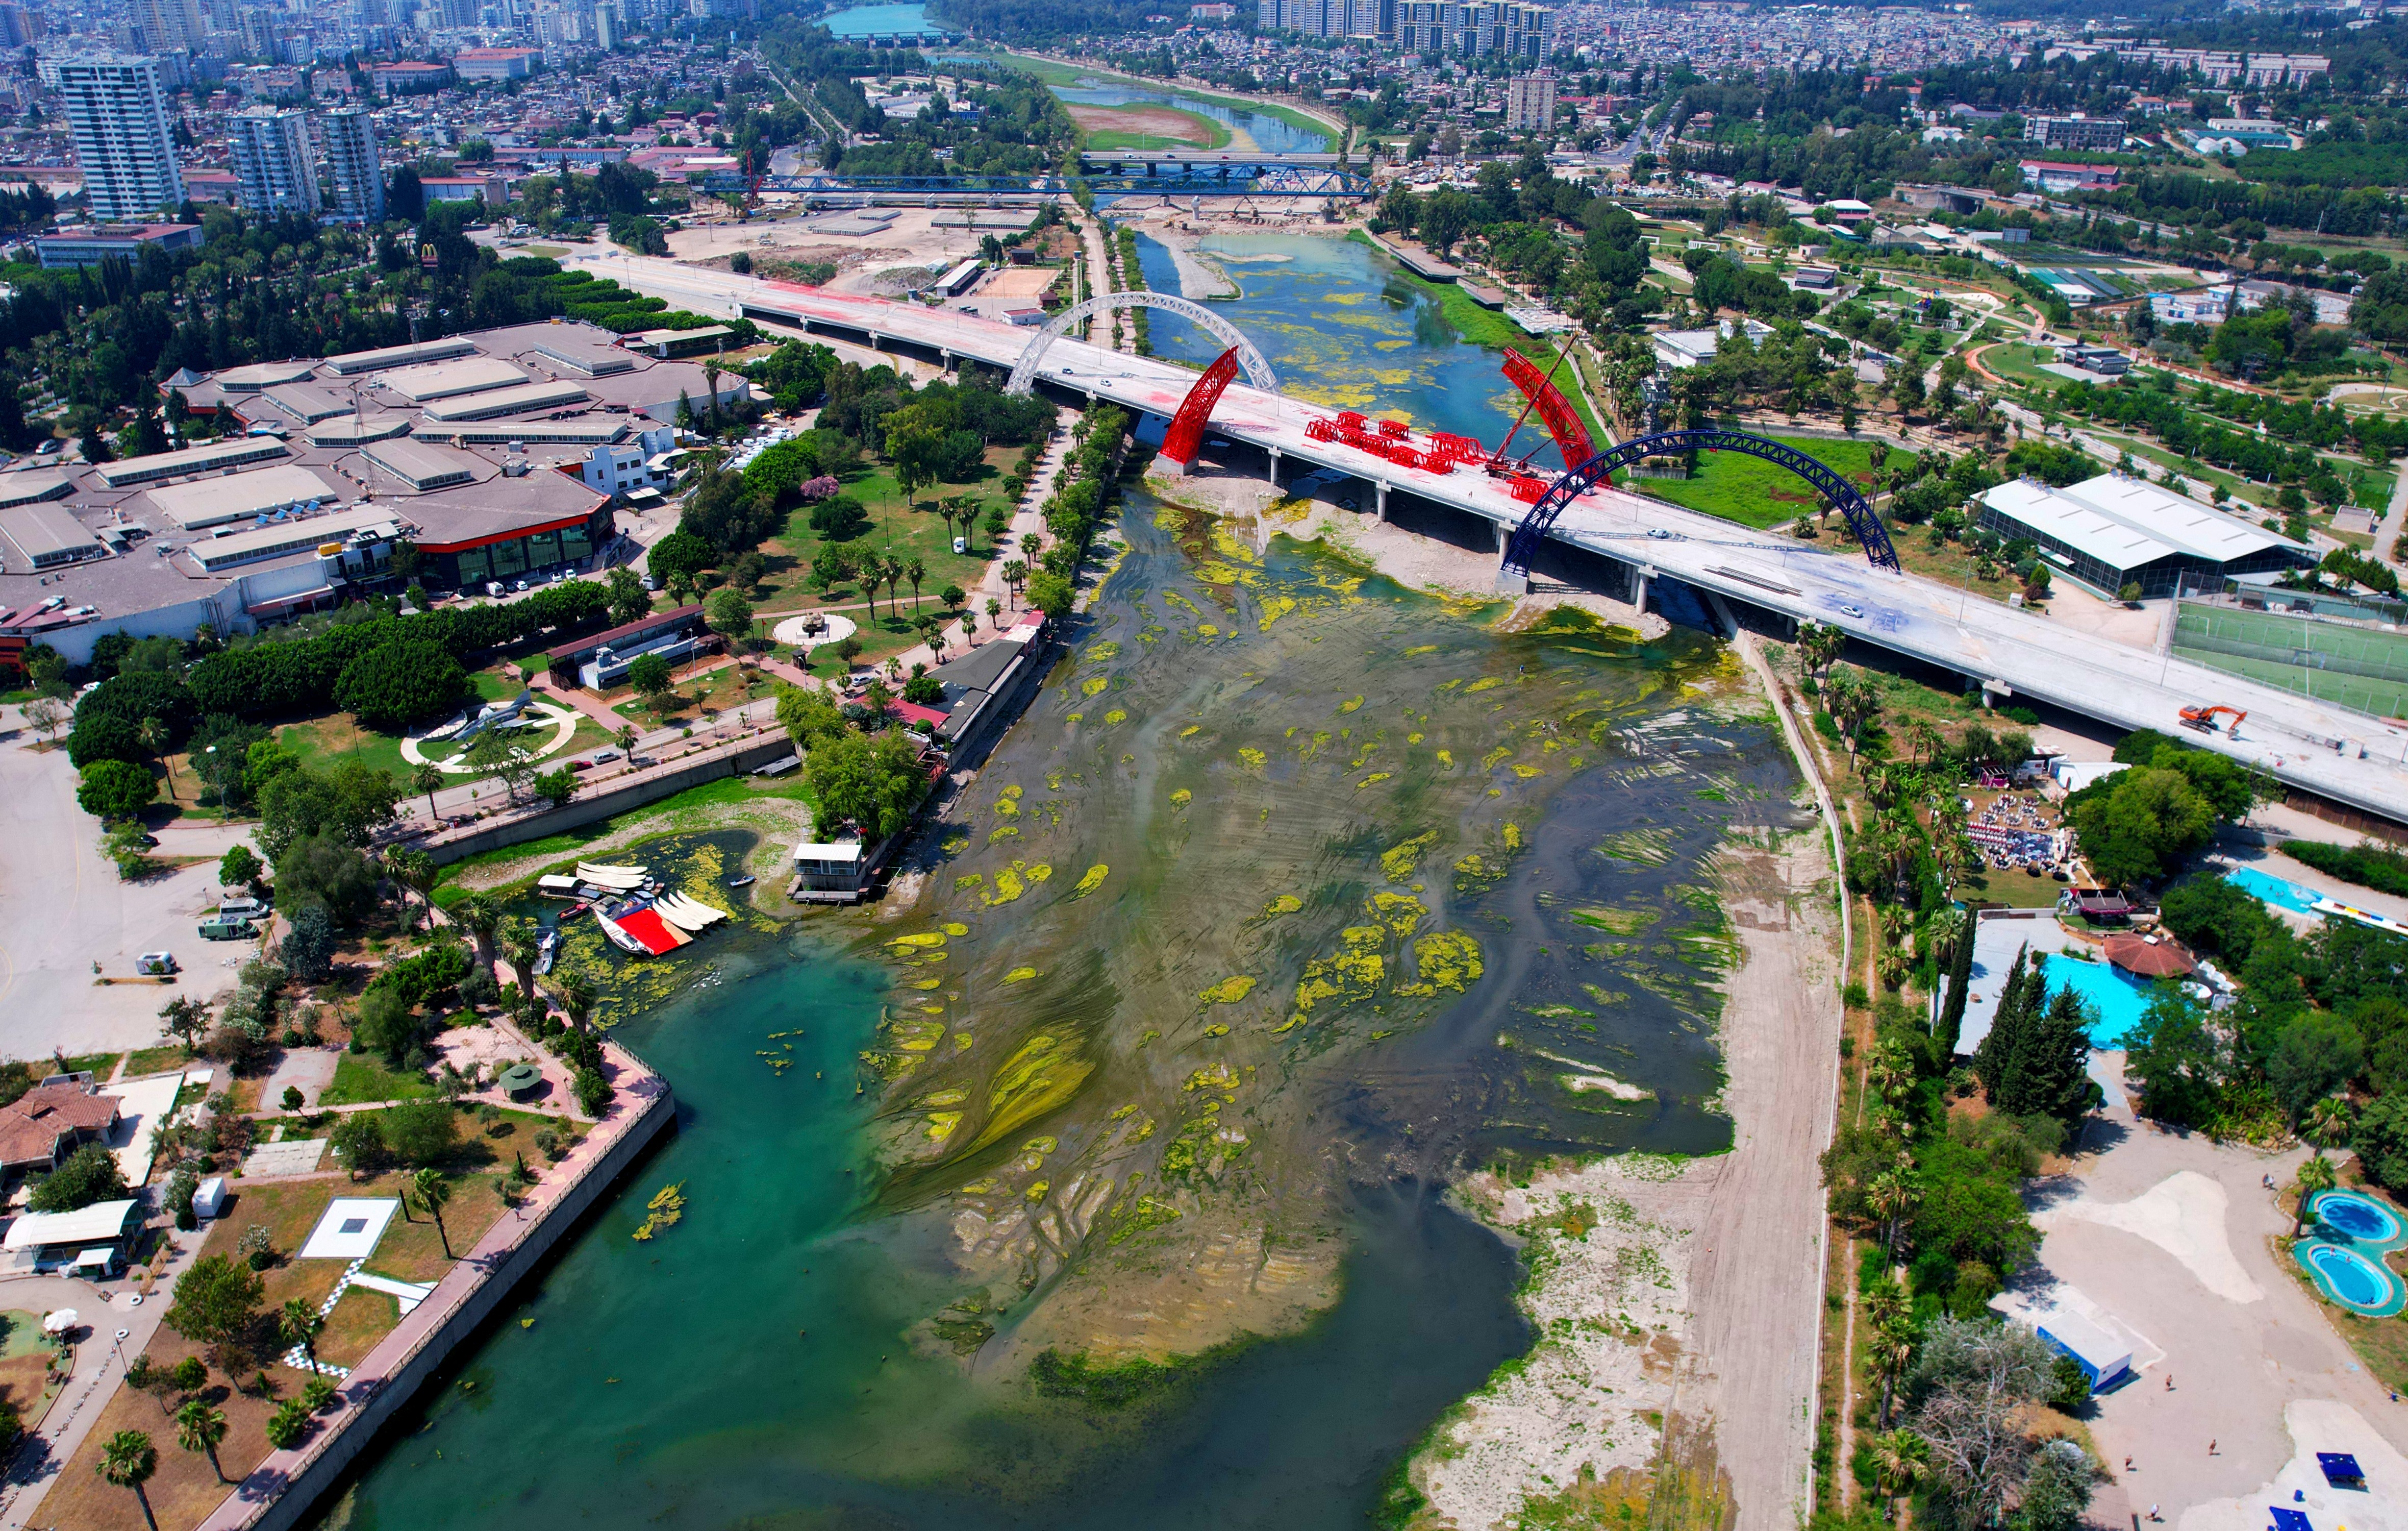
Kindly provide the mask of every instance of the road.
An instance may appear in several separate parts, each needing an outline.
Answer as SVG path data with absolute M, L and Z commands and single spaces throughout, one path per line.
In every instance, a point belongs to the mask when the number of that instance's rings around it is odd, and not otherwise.
M 2281 780 L 2359 809 L 2408 822 L 2408 729 L 2143 649 L 2065 629 L 2041 614 L 1971 599 L 1950 585 L 1871 569 L 1861 556 L 1760 535 L 1725 521 L 1611 489 L 1588 492 L 1559 519 L 1551 537 L 1790 618 L 1831 623 L 1859 640 L 1984 683 L 1994 695 L 2039 701 L 2123 728 L 2175 729 L 2180 707 L 2211 699 L 2250 714 L 2241 738 L 2200 734 L 2198 744 L 2266 769 Z M 610 258 L 608 268 L 624 283 L 711 313 L 755 311 L 888 346 L 922 348 L 1008 368 L 1033 340 L 1030 332 L 969 315 L 636 258 Z M 1212 434 L 1365 481 L 1379 504 L 1395 489 L 1491 521 L 1500 540 L 1526 516 L 1526 506 L 1483 474 L 1416 469 L 1306 434 L 1325 409 L 1234 383 L 1216 408 Z M 1040 374 L 1049 383 L 1165 417 L 1175 412 L 1197 374 L 1166 362 L 1119 355 L 1091 344 L 1060 339 L 1045 354 Z

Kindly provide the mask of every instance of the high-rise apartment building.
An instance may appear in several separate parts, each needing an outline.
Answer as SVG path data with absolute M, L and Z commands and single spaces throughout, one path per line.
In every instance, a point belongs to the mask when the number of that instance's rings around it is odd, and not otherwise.
M 1555 46 L 1555 13 L 1552 8 L 1513 0 L 1396 0 L 1391 36 L 1399 51 L 1416 54 L 1440 53 L 1473 57 L 1503 56 L 1540 61 L 1549 56 Z
M 95 54 L 45 61 L 44 75 L 51 78 L 62 97 L 75 151 L 94 218 L 105 221 L 135 220 L 179 206 L 185 196 L 167 113 L 160 60 L 146 56 Z
M 27 11 L 22 5 L 0 3 L 0 44 L 11 48 L 25 47 L 40 39 L 45 34 L 44 17 L 39 13 Z
M 326 112 L 322 119 L 325 143 L 328 188 L 335 218 L 368 225 L 382 223 L 385 211 L 385 191 L 371 114 L 366 108 L 351 107 Z
M 1530 74 L 1515 76 L 1509 79 L 1506 108 L 1506 131 L 1513 133 L 1542 133 L 1552 129 L 1555 108 L 1556 80 L 1551 71 L 1541 70 Z
M 207 26 L 196 0 L 137 0 L 134 12 L 149 49 L 156 51 L 200 51 L 206 43 Z
M 306 112 L 256 108 L 227 118 L 229 146 L 237 185 L 237 206 L 248 211 L 264 214 L 295 213 L 316 219 L 322 207 Z
M 593 22 L 593 39 L 596 47 L 606 51 L 617 47 L 624 39 L 624 27 L 616 6 L 608 0 L 595 5 Z

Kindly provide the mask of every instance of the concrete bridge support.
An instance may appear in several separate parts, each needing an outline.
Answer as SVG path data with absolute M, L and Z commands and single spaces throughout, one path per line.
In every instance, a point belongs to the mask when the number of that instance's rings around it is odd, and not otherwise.
M 1281 487 L 1281 464 L 1283 456 L 1282 449 L 1275 445 L 1268 446 L 1268 482 L 1275 491 Z
M 1388 502 L 1391 486 L 1385 481 L 1375 481 L 1375 513 L 1377 521 L 1383 525 L 1386 524 L 1388 513 Z

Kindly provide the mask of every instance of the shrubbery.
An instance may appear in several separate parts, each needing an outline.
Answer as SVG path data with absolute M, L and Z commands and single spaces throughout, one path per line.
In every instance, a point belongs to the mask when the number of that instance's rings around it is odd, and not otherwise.
M 390 732 L 442 718 L 460 709 L 474 694 L 466 671 L 450 653 L 429 642 L 406 639 L 373 648 L 351 661 L 337 676 L 334 701 L 367 727 Z

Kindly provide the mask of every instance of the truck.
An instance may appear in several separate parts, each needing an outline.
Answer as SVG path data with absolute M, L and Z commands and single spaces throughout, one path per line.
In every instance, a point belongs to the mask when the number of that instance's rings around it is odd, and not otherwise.
M 256 928 L 252 921 L 246 917 L 220 915 L 201 921 L 197 927 L 197 932 L 202 938 L 214 941 L 249 939 L 256 934 Z

